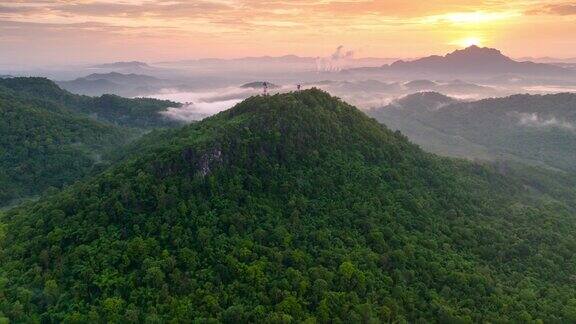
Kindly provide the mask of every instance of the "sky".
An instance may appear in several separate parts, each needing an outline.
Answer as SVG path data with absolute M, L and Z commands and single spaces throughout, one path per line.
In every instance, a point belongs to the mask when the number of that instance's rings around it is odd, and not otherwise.
M 514 0 L 501 1 L 453 0 L 195 0 L 188 1 L 169 0 L 0 0 L 0 65 L 42 65 L 75 64 L 129 60 L 153 62 L 210 57 L 231 58 L 249 56 L 277 56 L 291 54 L 316 57 L 329 55 L 339 44 L 353 50 L 356 57 L 380 57 L 405 58 L 444 53 L 473 44 L 497 48 L 514 57 L 576 57 L 576 2 L 550 0 L 546 1 Z

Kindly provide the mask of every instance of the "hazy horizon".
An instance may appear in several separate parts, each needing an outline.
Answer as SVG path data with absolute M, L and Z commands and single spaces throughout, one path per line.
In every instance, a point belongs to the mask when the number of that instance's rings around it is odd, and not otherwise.
M 185 57 L 169 59 L 138 59 L 133 57 L 129 57 L 105 60 L 101 59 L 86 61 L 50 63 L 34 62 L 25 63 L 5 62 L 0 61 L 0 72 L 5 71 L 22 71 L 40 69 L 56 69 L 80 67 L 89 68 L 104 64 L 117 63 L 143 63 L 151 65 L 160 65 L 174 63 L 180 63 L 188 61 L 195 62 L 214 60 L 232 61 L 250 59 L 261 59 L 270 58 L 274 59 L 294 57 L 300 59 L 311 59 L 316 60 L 329 59 L 333 59 L 338 48 L 342 48 L 349 57 L 341 57 L 340 59 L 350 62 L 358 62 L 350 67 L 376 66 L 381 64 L 366 64 L 366 61 L 372 61 L 376 63 L 390 64 L 398 60 L 410 61 L 431 56 L 444 56 L 455 51 L 465 49 L 470 46 L 465 46 L 455 47 L 444 52 L 436 52 L 424 53 L 420 55 L 406 56 L 357 56 L 353 50 L 345 48 L 343 45 L 339 45 L 331 52 L 327 52 L 317 56 L 303 55 L 296 53 L 289 53 L 274 55 L 254 55 L 230 57 L 209 56 L 203 57 Z M 545 56 L 531 55 L 528 53 L 524 55 L 513 56 L 499 48 L 482 44 L 476 44 L 482 48 L 492 48 L 500 51 L 505 55 L 517 61 L 530 61 L 546 63 L 560 62 L 571 63 L 576 63 L 576 55 L 572 56 Z
M 134 61 L 156 62 L 208 58 L 229 58 L 294 55 L 309 57 L 326 57 L 342 44 L 353 57 L 410 58 L 446 53 L 473 44 L 495 48 L 512 57 L 548 57 L 569 58 L 576 57 L 576 39 L 565 35 L 576 34 L 576 5 L 565 1 L 471 1 L 437 0 L 424 2 L 349 0 L 250 1 L 246 0 L 206 0 L 200 1 L 130 0 L 120 1 L 98 0 L 43 1 L 23 0 L 15 2 L 0 1 L 0 65 L 33 66 L 98 63 L 120 61 Z

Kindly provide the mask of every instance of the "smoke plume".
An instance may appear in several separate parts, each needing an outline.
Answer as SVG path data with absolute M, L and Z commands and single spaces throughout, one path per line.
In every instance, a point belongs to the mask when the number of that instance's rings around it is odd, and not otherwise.
M 318 57 L 316 60 L 316 67 L 318 72 L 337 72 L 348 66 L 354 58 L 354 52 L 350 50 L 346 50 L 343 45 L 337 47 L 334 53 L 327 57 Z

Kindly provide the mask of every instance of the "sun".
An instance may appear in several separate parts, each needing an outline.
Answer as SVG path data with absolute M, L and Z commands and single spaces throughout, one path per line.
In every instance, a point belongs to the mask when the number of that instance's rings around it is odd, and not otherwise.
M 464 39 L 463 39 L 459 41 L 457 43 L 463 47 L 477 46 L 481 46 L 482 44 L 482 40 L 476 37 L 472 37 Z

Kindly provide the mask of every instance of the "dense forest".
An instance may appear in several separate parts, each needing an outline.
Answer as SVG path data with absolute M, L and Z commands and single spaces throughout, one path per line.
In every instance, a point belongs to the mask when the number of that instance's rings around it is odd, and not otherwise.
M 385 107 L 373 110 L 369 114 L 393 129 L 399 130 L 425 149 L 439 154 L 460 157 L 472 157 L 480 159 L 504 159 L 572 172 L 576 172 L 576 150 L 576 94 L 565 93 L 550 95 L 516 95 L 504 98 L 494 98 L 471 102 L 460 102 L 436 93 L 419 93 L 401 99 Z
M 175 103 L 146 99 L 129 99 L 112 96 L 104 96 L 96 98 L 73 95 L 60 89 L 50 80 L 39 78 L 12 78 L 0 80 L 0 208 L 16 203 L 18 199 L 33 197 L 42 193 L 51 188 L 60 188 L 96 171 L 104 168 L 107 155 L 141 135 L 145 131 L 134 127 L 140 126 L 147 130 L 151 127 L 174 126 L 179 124 L 167 120 L 159 114 L 159 110 Z M 104 118 L 92 118 L 95 114 Z
M 75 112 L 84 114 L 105 122 L 128 127 L 147 128 L 179 126 L 179 122 L 164 117 L 160 113 L 170 107 L 176 107 L 180 104 L 171 101 L 146 98 L 140 98 L 130 99 L 108 94 L 97 97 L 92 97 L 73 94 L 60 88 L 52 81 L 45 78 L 32 77 L 28 78 L 22 77 L 17 78 L 12 78 L 0 79 L 0 87 L 6 88 L 22 96 L 43 101 L 48 101 L 65 107 Z
M 556 173 L 508 164 L 482 165 L 440 157 L 422 151 L 398 132 L 391 131 L 353 107 L 316 89 L 287 94 L 250 98 L 227 111 L 180 129 L 151 133 L 127 150 L 120 162 L 92 179 L 78 183 L 55 195 L 5 212 L 0 219 L 0 316 L 15 322 L 74 323 L 202 322 L 321 323 L 401 323 L 538 322 L 565 323 L 576 322 L 576 228 L 573 180 L 557 177 Z

